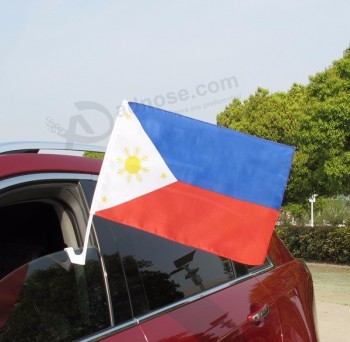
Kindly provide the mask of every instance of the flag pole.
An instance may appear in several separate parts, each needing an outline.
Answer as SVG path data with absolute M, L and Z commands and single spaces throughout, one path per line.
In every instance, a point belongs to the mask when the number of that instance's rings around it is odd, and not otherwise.
M 83 250 L 81 254 L 76 254 L 73 248 L 69 247 L 65 248 L 70 260 L 74 264 L 85 265 L 88 243 L 91 231 L 92 222 L 93 216 L 99 207 L 98 203 L 100 202 L 100 194 L 101 190 L 102 182 L 98 180 L 96 186 L 93 197 L 89 213 L 89 215 L 84 243 Z M 106 155 L 108 156 L 113 151 L 114 145 L 113 146 L 114 141 L 111 138 L 116 135 L 117 124 L 115 124 L 113 128 L 111 136 L 108 143 L 99 176 L 99 179 L 104 177 L 106 167 Z M 125 113 L 125 107 L 128 106 L 128 102 L 124 99 L 121 106 L 118 110 L 118 115 L 122 117 Z
M 71 262 L 71 263 L 81 265 L 85 265 L 88 243 L 91 230 L 93 215 L 94 214 L 90 212 L 87 225 L 87 228 L 84 241 L 83 250 L 81 254 L 76 254 L 73 248 L 69 247 L 65 248 L 65 252 L 66 251 Z

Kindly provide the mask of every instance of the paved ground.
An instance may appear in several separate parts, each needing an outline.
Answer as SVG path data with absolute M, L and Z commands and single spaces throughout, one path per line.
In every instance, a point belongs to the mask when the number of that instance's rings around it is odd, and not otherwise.
M 313 276 L 316 301 L 317 318 L 320 342 L 350 342 L 350 266 L 339 266 L 319 264 L 308 264 L 310 270 Z
M 317 305 L 318 326 L 319 338 L 320 342 L 350 342 L 350 306 L 343 305 L 319 301 L 315 304 Z

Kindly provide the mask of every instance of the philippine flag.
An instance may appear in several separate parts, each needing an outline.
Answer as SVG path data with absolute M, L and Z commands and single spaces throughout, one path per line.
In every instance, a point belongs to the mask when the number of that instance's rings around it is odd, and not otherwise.
M 244 134 L 145 105 L 124 101 L 120 109 L 106 152 L 91 208 L 91 213 L 101 217 L 153 233 L 168 239 L 221 255 L 245 264 L 255 265 L 264 262 L 271 237 L 278 215 L 289 174 L 294 148 Z

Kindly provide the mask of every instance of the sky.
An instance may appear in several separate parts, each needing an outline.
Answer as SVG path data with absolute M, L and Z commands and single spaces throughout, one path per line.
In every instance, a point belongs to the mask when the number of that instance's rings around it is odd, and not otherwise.
M 41 0 L 0 0 L 0 143 L 11 141 L 54 141 L 106 145 L 119 106 L 124 99 L 156 106 L 207 122 L 216 123 L 216 117 L 235 98 L 245 99 L 259 87 L 268 88 L 271 92 L 286 91 L 295 83 L 307 84 L 308 77 L 329 67 L 333 61 L 342 57 L 343 51 L 350 45 L 350 2 L 346 0 L 227 0 L 211 1 L 207 0 L 145 1 Z

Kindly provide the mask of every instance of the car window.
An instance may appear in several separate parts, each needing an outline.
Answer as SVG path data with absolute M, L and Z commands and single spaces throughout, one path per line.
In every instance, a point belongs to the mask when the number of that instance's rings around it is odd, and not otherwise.
M 255 274 L 268 269 L 271 267 L 272 267 L 272 265 L 269 257 L 267 257 L 264 262 L 260 265 L 247 265 L 247 269 L 249 274 Z
M 122 264 L 121 256 L 113 233 L 113 224 L 106 220 L 96 217 L 94 219 L 94 224 L 104 262 L 105 268 L 108 275 L 108 282 L 115 324 L 120 324 L 132 319 L 133 313 L 136 314 L 147 312 L 147 308 L 144 296 L 143 289 L 141 288 L 137 279 L 133 284 L 127 287 L 125 276 L 126 273 L 131 274 L 138 275 L 137 268 L 135 273 L 133 270 L 125 270 Z M 135 304 L 133 310 L 132 309 L 130 301 L 131 296 L 134 300 Z
M 67 247 L 77 248 L 82 245 L 86 224 L 87 208 L 84 197 L 77 182 L 47 181 L 43 180 L 17 184 L 8 188 L 0 189 L 0 279 L 22 265 L 42 256 L 63 250 Z
M 65 340 L 70 341 L 111 326 L 113 319 L 110 315 L 110 305 L 103 267 L 93 233 L 89 240 L 89 251 L 86 266 L 71 265 L 64 250 L 65 247 L 72 247 L 77 250 L 82 246 L 87 220 L 87 205 L 78 181 L 74 180 L 44 180 L 44 174 L 32 181 L 30 176 L 26 177 L 26 183 L 14 178 L 10 187 L 3 187 L 0 191 L 0 341 L 26 340 L 31 341 Z
M 37 259 L 24 265 L 0 280 L 0 341 L 47 341 L 52 340 L 69 341 L 89 334 L 109 326 L 108 308 L 98 252 L 95 248 L 88 248 L 86 266 L 72 265 L 64 251 L 51 254 Z
M 0 279 L 17 268 L 26 263 L 41 256 L 65 249 L 65 245 L 58 217 L 52 205 L 42 202 L 34 201 L 7 205 L 0 207 L 0 216 L 1 220 L 0 227 Z
M 234 278 L 234 273 L 231 261 L 225 258 L 180 244 L 137 229 L 125 226 L 117 223 L 109 222 L 108 224 L 114 236 L 113 242 L 118 245 L 121 261 L 127 277 L 129 288 L 135 289 L 138 285 L 140 294 L 134 297 L 140 301 L 141 294 L 147 298 L 147 307 L 142 311 L 140 308 L 139 314 L 144 313 L 146 309 L 151 310 L 158 309 L 226 282 Z M 97 225 L 101 225 L 104 219 L 97 219 Z M 139 309 L 142 304 L 138 303 Z
M 242 277 L 248 275 L 253 275 L 260 272 L 268 269 L 272 266 L 269 260 L 269 257 L 267 257 L 262 265 L 248 265 L 237 262 L 232 262 L 234 263 L 234 267 L 235 273 L 237 277 Z

